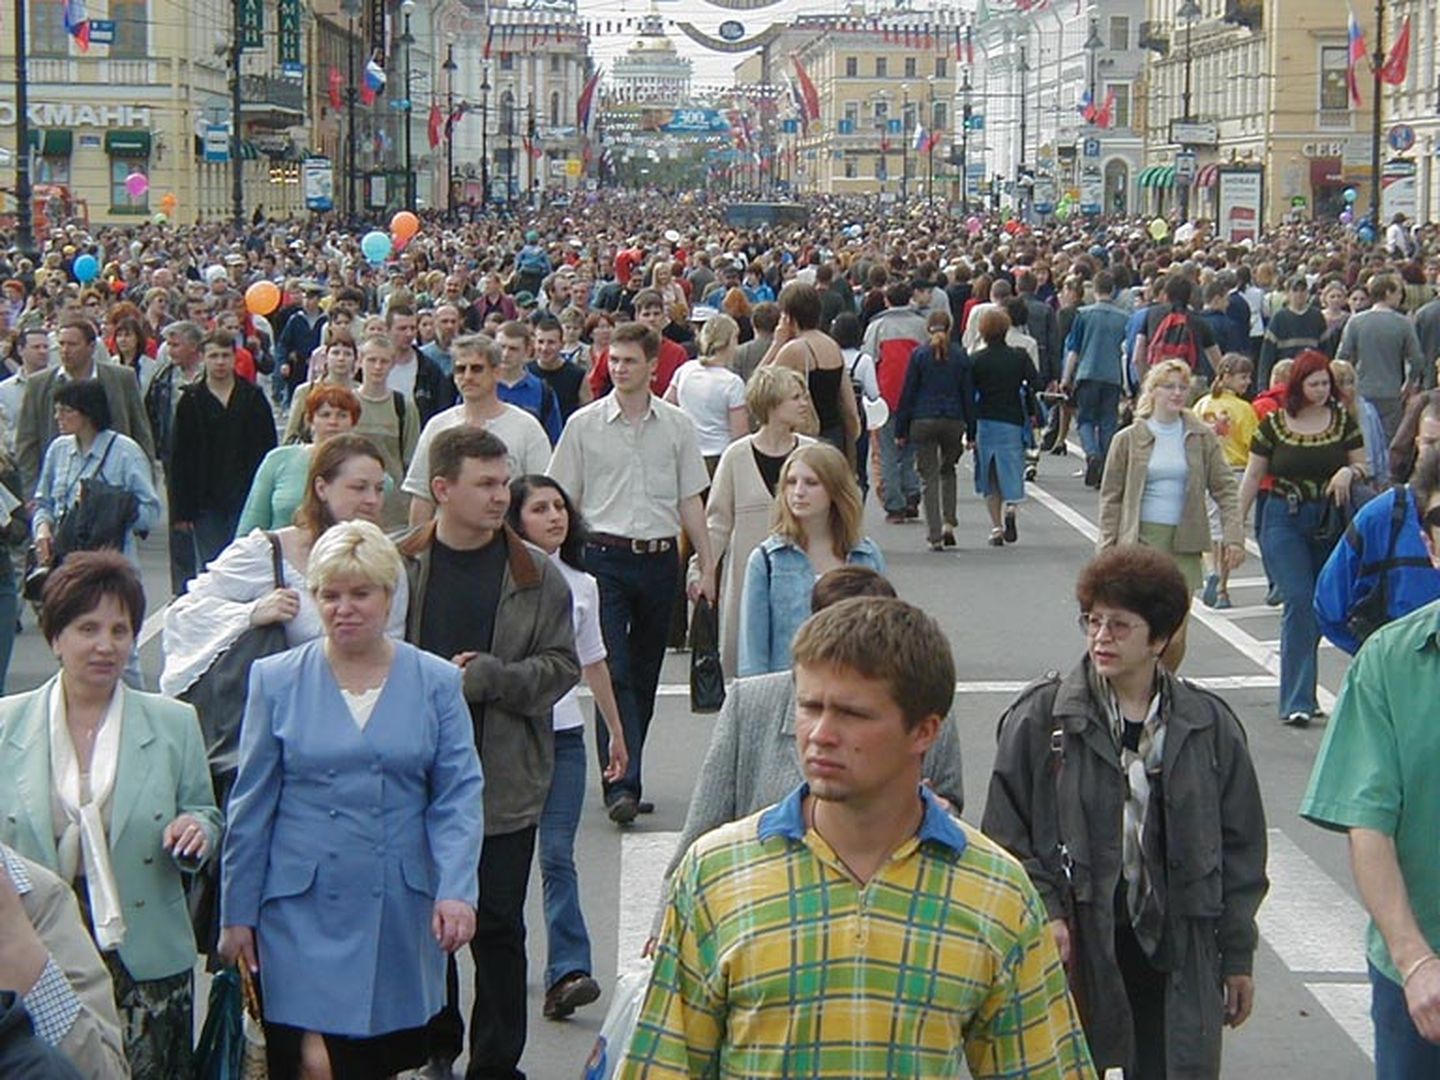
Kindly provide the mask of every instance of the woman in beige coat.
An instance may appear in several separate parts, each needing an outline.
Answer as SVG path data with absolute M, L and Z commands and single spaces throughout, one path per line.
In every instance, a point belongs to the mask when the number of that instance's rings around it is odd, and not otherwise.
M 1190 367 L 1178 359 L 1158 364 L 1147 373 L 1133 423 L 1116 435 L 1108 451 L 1100 491 L 1100 536 L 1097 548 L 1139 543 L 1163 550 L 1175 559 L 1192 591 L 1201 587 L 1202 557 L 1211 544 L 1205 497 L 1208 493 L 1220 510 L 1225 564 L 1231 569 L 1242 563 L 1245 553 L 1237 482 L 1225 458 L 1223 447 L 1211 428 L 1186 408 L 1191 382 Z M 1170 671 L 1177 672 L 1185 651 L 1186 623 L 1182 623 L 1161 658 Z
M 772 365 L 757 368 L 746 388 L 746 404 L 760 429 L 731 443 L 720 458 L 707 502 L 707 521 L 711 546 L 717 562 L 724 556 L 724 570 L 719 597 L 722 667 L 731 676 L 737 669 L 739 610 L 746 564 L 750 554 L 770 533 L 774 495 L 781 467 L 794 448 L 814 441 L 798 432 L 813 426 L 813 411 L 803 376 L 788 368 Z M 692 558 L 690 576 L 698 575 L 698 568 Z

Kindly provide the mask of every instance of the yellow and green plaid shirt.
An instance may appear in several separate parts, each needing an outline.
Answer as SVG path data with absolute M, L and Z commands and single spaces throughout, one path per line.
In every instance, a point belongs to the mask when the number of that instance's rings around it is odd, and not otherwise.
M 676 871 L 652 974 L 631 1044 L 617 1076 L 625 1080 L 671 1077 L 738 1078 L 950 1078 L 960 1075 L 962 1051 L 973 1077 L 1088 1078 L 1095 1074 L 1041 901 L 1020 864 L 981 834 L 950 817 L 925 789 L 922 827 L 861 887 L 822 838 L 804 824 L 805 785 L 775 806 L 706 835 L 689 850 Z

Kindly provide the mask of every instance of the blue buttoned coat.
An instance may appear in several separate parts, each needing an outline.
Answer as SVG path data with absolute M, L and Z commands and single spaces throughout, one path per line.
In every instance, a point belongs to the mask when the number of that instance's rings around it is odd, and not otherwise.
M 222 868 L 222 925 L 256 928 L 266 1019 L 311 1031 L 364 1037 L 423 1025 L 444 1003 L 444 957 L 431 933 L 433 902 L 448 898 L 476 905 L 483 822 L 481 771 L 458 667 L 401 642 L 371 719 L 363 730 L 354 722 L 318 640 L 255 663 L 251 671 L 238 774 L 229 804 Z

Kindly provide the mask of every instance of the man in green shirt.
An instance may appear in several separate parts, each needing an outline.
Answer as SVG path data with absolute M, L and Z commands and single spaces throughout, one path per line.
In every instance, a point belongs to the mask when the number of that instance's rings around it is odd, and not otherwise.
M 1440 1076 L 1440 892 L 1440 864 L 1435 843 L 1435 824 L 1440 813 L 1440 725 L 1435 724 L 1435 704 L 1440 698 L 1440 605 L 1437 601 L 1377 631 L 1362 647 L 1347 675 L 1301 807 L 1301 816 L 1323 827 L 1348 831 L 1353 875 L 1371 920 L 1367 936 L 1378 1079 Z M 1433 448 L 1424 453 L 1412 479 L 1431 562 L 1440 568 L 1440 451 Z

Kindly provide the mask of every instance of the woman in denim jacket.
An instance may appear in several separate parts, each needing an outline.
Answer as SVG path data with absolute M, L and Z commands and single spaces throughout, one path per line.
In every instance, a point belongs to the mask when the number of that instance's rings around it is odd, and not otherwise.
M 772 517 L 772 534 L 751 553 L 746 568 L 740 609 L 738 674 L 741 678 L 790 669 L 790 644 L 797 629 L 810 613 L 810 594 L 818 577 L 843 564 L 863 565 L 884 574 L 885 560 L 876 543 L 861 535 L 863 512 L 860 492 L 853 472 L 842 453 L 825 443 L 806 445 L 793 451 L 781 470 Z

